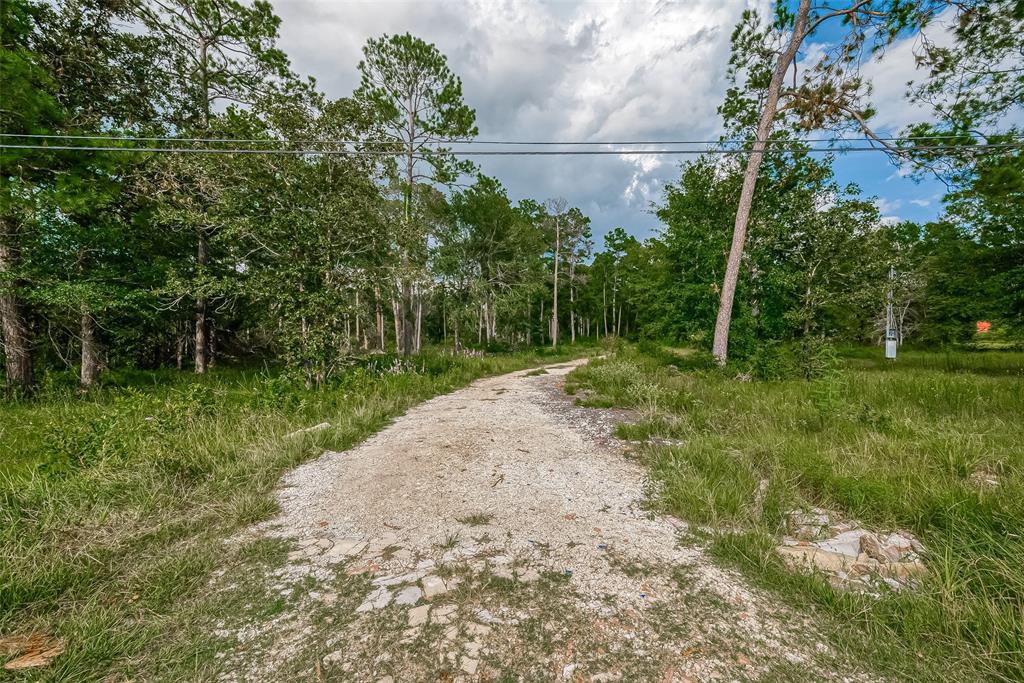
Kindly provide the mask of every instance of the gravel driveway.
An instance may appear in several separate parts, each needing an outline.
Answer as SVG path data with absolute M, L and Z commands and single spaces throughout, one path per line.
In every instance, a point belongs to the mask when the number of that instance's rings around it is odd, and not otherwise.
M 418 405 L 381 432 L 347 452 L 329 452 L 287 474 L 278 492 L 281 514 L 248 534 L 294 540 L 287 563 L 265 578 L 288 603 L 278 614 L 224 631 L 238 644 L 226 657 L 235 681 L 285 676 L 323 680 L 383 681 L 488 680 L 685 681 L 758 678 L 859 680 L 865 677 L 820 636 L 810 619 L 746 585 L 738 575 L 715 566 L 688 537 L 683 522 L 650 512 L 644 503 L 650 491 L 644 468 L 611 433 L 621 413 L 579 407 L 563 391 L 565 376 L 585 359 L 491 378 Z

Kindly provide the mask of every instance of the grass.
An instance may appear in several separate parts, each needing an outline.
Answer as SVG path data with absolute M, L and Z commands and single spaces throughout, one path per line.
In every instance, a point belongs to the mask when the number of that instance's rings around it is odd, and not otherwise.
M 283 605 L 212 590 L 211 576 L 246 576 L 252 568 L 277 561 L 288 551 L 273 544 L 236 548 L 223 543 L 234 532 L 275 513 L 272 489 L 284 471 L 328 449 L 345 449 L 357 443 L 418 402 L 460 387 L 479 377 L 566 359 L 576 354 L 537 352 L 466 358 L 428 354 L 406 363 L 390 358 L 369 359 L 350 369 L 328 389 L 308 391 L 268 371 L 219 370 L 205 377 L 168 371 L 108 373 L 101 388 L 80 396 L 59 374 L 35 400 L 0 405 L 0 443 L 5 444 L 0 474 L 0 634 L 41 633 L 62 639 L 66 650 L 48 666 L 10 675 L 14 680 L 75 681 L 127 679 L 194 680 L 217 677 L 219 644 L 209 624 L 244 609 L 281 609 Z M 331 428 L 288 437 L 291 432 L 326 421 Z
M 589 403 L 630 407 L 640 412 L 640 422 L 619 428 L 622 436 L 635 439 L 665 437 L 679 445 L 648 447 L 643 453 L 659 486 L 658 507 L 686 519 L 716 529 L 708 543 L 713 553 L 794 601 L 835 617 L 844 646 L 856 641 L 892 675 L 912 677 L 921 664 L 945 672 L 946 678 L 1024 680 L 1024 428 L 1024 353 L 901 351 L 896 362 L 886 362 L 875 349 L 845 351 L 838 366 L 812 380 L 736 381 L 736 370 L 725 372 L 702 365 L 701 357 L 651 349 L 626 348 L 571 373 L 570 389 L 584 389 Z M 802 505 L 817 505 L 841 511 L 873 528 L 908 528 L 926 544 L 929 574 L 920 589 L 874 598 L 837 591 L 819 577 L 792 575 L 773 551 L 786 511 Z M 998 483 L 979 485 L 978 474 Z

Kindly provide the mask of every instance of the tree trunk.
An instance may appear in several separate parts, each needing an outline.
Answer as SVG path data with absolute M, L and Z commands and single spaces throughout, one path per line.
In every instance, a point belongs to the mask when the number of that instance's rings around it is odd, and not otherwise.
M 733 237 L 725 271 L 714 335 L 712 353 L 719 365 L 724 365 L 727 359 L 729 331 L 736 287 L 759 169 L 762 164 L 766 142 L 771 132 L 777 110 L 781 87 L 786 74 L 791 65 L 804 38 L 811 0 L 801 0 L 797 10 L 793 33 L 785 50 L 780 54 L 768 88 L 751 153 L 747 161 L 741 193 L 735 220 Z
M 602 307 L 604 330 L 604 334 L 607 338 L 608 332 L 608 326 L 607 303 L 607 291 L 606 293 L 607 286 L 606 282 L 603 282 L 602 287 Z
M 555 241 L 553 279 L 553 300 L 551 330 L 552 344 L 552 348 L 556 348 L 558 341 L 558 279 L 560 252 L 560 222 L 558 216 L 555 216 L 555 223 L 556 230 Z
M 544 300 L 542 297 L 540 304 L 540 322 L 542 323 L 540 329 L 540 333 L 541 337 L 540 342 L 542 346 L 545 342 L 545 335 L 543 327 L 543 323 L 546 322 L 544 314 Z
M 416 294 L 416 308 L 415 331 L 415 340 L 414 349 L 417 354 L 421 351 L 422 327 L 422 313 L 423 309 L 422 296 L 417 287 Z
M 195 373 L 202 374 L 207 373 L 207 339 L 206 320 L 207 302 L 205 298 L 200 296 L 196 298 L 195 307 Z M 208 246 L 205 234 L 200 232 L 198 236 L 197 257 L 197 263 L 201 271 L 208 263 Z
M 18 297 L 18 279 L 4 284 L 2 277 L 0 277 L 0 327 L 2 328 L 7 390 L 30 394 L 34 385 L 34 369 L 31 355 L 31 334 L 24 320 L 22 305 Z M 17 245 L 17 230 L 15 222 L 7 217 L 0 218 L 0 276 L 16 269 L 20 255 Z
M 386 332 L 384 322 L 384 315 L 382 309 L 380 295 L 380 289 L 378 285 L 374 285 L 375 320 L 376 328 L 379 341 L 379 351 L 385 351 L 386 341 Z
M 360 328 L 360 312 L 359 308 L 360 304 L 359 299 L 359 294 L 358 289 L 355 294 L 355 336 L 358 345 L 360 342 L 361 331 Z
M 183 369 L 185 352 L 187 343 L 187 328 L 185 332 L 177 335 L 176 350 L 176 367 L 179 371 Z
M 395 333 L 395 337 L 396 353 L 401 353 L 402 349 L 403 339 L 401 313 L 401 307 L 399 303 L 396 299 L 392 298 L 392 305 Z
M 100 361 L 98 343 L 96 339 L 96 326 L 87 305 L 83 303 L 80 308 L 81 318 L 80 324 L 81 350 L 80 384 L 82 388 L 88 388 L 94 386 L 100 374 Z

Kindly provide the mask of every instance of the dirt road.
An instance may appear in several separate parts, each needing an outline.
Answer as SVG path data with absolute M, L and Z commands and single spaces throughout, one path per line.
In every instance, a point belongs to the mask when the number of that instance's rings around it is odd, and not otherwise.
M 801 615 L 747 586 L 738 576 L 715 565 L 686 540 L 685 524 L 645 510 L 646 472 L 612 436 L 616 413 L 577 407 L 562 389 L 566 375 L 581 361 L 482 380 L 464 389 L 423 403 L 362 444 L 344 453 L 329 453 L 294 470 L 282 482 L 279 517 L 251 531 L 255 535 L 295 539 L 287 563 L 266 579 L 283 599 L 279 612 L 231 632 L 241 645 L 228 655 L 233 679 L 250 680 L 287 677 L 365 681 L 494 680 L 679 681 L 773 677 L 808 680 L 861 678 Z

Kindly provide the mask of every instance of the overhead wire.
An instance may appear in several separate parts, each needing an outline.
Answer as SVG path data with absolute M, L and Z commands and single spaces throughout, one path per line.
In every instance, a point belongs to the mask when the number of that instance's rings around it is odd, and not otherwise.
M 403 155 L 405 151 L 372 151 L 359 149 L 267 148 L 156 147 L 128 146 L 22 144 L 0 143 L 0 149 L 15 149 L 45 151 L 74 151 L 187 154 L 236 154 L 320 156 L 376 156 Z M 716 148 L 699 149 L 668 149 L 638 150 L 634 149 L 598 150 L 445 150 L 455 156 L 587 156 L 604 155 L 627 156 L 662 155 L 702 155 L 706 154 L 735 155 L 749 154 L 752 150 L 745 148 L 730 149 Z M 974 153 L 996 150 L 1014 150 L 1024 148 L 1024 142 L 1016 143 L 986 143 L 974 145 L 936 145 L 917 148 L 916 152 L 939 152 L 966 151 Z M 879 146 L 869 146 L 807 147 L 792 144 L 788 147 L 773 147 L 761 151 L 769 153 L 783 151 L 800 151 L 844 154 L 850 152 L 878 152 L 893 153 L 890 148 Z
M 100 140 L 134 142 L 226 143 L 275 145 L 300 144 L 401 145 L 399 140 L 304 139 L 295 140 L 264 138 L 210 138 L 154 136 L 45 134 L 0 133 L 0 138 L 44 139 L 49 140 Z M 451 139 L 437 141 L 431 144 L 450 145 L 482 145 L 536 146 L 657 145 L 710 145 L 747 144 L 750 140 L 738 139 L 700 140 L 627 140 L 586 141 L 574 140 L 527 140 Z M 877 137 L 872 139 L 882 142 L 905 142 L 936 140 L 961 140 L 967 137 L 974 139 L 984 139 L 979 136 L 947 135 L 911 136 Z M 771 139 L 763 141 L 766 145 L 781 145 L 798 143 L 829 144 L 861 141 L 865 138 L 852 138 L 834 137 L 830 138 L 807 138 L 796 141 L 791 140 Z

